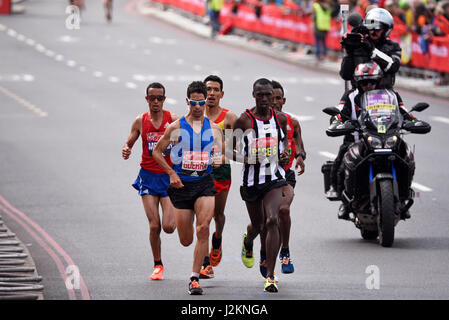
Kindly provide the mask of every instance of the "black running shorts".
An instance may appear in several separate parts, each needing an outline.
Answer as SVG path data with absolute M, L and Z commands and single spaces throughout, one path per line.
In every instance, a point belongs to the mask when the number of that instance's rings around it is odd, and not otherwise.
M 285 179 L 287 183 L 293 187 L 294 190 L 296 183 L 296 176 L 295 171 L 294 171 L 290 169 L 285 172 Z
M 272 181 L 257 185 L 248 187 L 242 186 L 240 188 L 240 193 L 243 200 L 247 202 L 256 202 L 262 200 L 268 192 L 274 189 L 283 187 L 288 184 L 285 179 L 278 179 Z
M 189 182 L 183 181 L 184 187 L 180 188 L 174 188 L 171 186 L 168 187 L 167 192 L 172 203 L 175 208 L 179 209 L 183 209 L 194 210 L 194 206 L 195 202 L 199 197 L 208 196 L 216 196 L 216 191 L 214 187 L 214 182 L 210 175 L 209 175 L 204 178 L 198 181 Z

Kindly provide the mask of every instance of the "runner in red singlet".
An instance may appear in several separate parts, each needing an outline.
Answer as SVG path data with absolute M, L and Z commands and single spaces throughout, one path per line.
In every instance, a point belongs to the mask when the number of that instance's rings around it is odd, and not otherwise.
M 133 146 L 140 135 L 142 139 L 142 155 L 141 168 L 138 176 L 132 186 L 138 190 L 149 222 L 150 228 L 149 238 L 154 260 L 154 267 L 152 275 L 150 277 L 151 280 L 162 280 L 164 268 L 161 258 L 161 241 L 160 237 L 161 227 L 161 221 L 159 213 L 159 203 L 162 208 L 162 229 L 167 233 L 173 233 L 176 227 L 173 206 L 167 194 L 167 189 L 170 183 L 169 177 L 154 159 L 152 153 L 158 141 L 164 133 L 169 124 L 177 120 L 178 116 L 163 109 L 163 104 L 165 100 L 165 87 L 161 84 L 156 82 L 150 84 L 147 88 L 146 93 L 146 97 L 149 107 L 149 111 L 138 116 L 132 124 L 131 131 L 125 144 L 122 149 L 122 156 L 125 160 L 129 158 Z M 170 162 L 170 146 L 165 152 L 166 159 Z

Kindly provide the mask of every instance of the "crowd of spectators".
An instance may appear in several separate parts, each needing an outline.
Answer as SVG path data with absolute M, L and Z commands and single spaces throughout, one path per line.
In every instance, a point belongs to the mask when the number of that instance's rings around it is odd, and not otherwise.
M 413 31 L 426 37 L 435 36 L 449 36 L 449 0 L 228 0 L 236 4 L 247 3 L 254 7 L 259 14 L 261 5 L 275 4 L 281 8 L 285 13 L 291 13 L 303 15 L 314 15 L 314 2 L 325 3 L 332 8 L 332 17 L 338 15 L 340 4 L 349 4 L 351 10 L 358 11 L 363 17 L 368 9 L 375 6 L 387 9 L 393 16 L 397 24 L 403 26 L 409 31 Z

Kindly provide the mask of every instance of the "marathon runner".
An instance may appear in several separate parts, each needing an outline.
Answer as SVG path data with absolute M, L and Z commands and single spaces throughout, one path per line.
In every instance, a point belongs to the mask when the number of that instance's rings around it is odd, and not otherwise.
M 146 100 L 149 106 L 149 111 L 138 116 L 134 121 L 132 125 L 130 134 L 125 144 L 122 149 L 122 156 L 125 160 L 129 158 L 131 154 L 131 150 L 140 135 L 142 139 L 142 153 L 141 168 L 138 176 L 132 186 L 139 191 L 145 212 L 149 222 L 150 228 L 149 238 L 154 260 L 154 269 L 150 279 L 153 280 L 162 280 L 164 268 L 161 258 L 161 241 L 160 237 L 161 229 L 161 221 L 159 213 L 159 203 L 162 208 L 162 229 L 167 233 L 173 233 L 176 227 L 173 206 L 167 194 L 167 189 L 170 183 L 169 177 L 153 158 L 154 147 L 170 123 L 180 118 L 175 114 L 163 109 L 163 105 L 165 100 L 165 89 L 162 84 L 155 82 L 149 85 L 146 90 Z M 169 148 L 165 152 L 167 161 L 170 163 Z
M 282 166 L 288 164 L 288 141 L 285 137 L 287 133 L 287 118 L 285 114 L 279 113 L 272 108 L 273 96 L 273 87 L 270 80 L 263 78 L 256 80 L 253 86 L 253 96 L 257 105 L 251 109 L 247 109 L 234 123 L 233 144 L 235 148 L 232 153 L 233 159 L 244 163 L 242 170 L 242 179 L 240 191 L 242 199 L 245 201 L 250 219 L 250 223 L 247 228 L 247 233 L 244 234 L 241 255 L 242 261 L 246 267 L 250 268 L 254 266 L 253 242 L 262 229 L 266 228 L 266 257 L 260 257 L 267 260 L 267 277 L 265 282 L 264 291 L 271 292 L 278 292 L 278 288 L 274 278 L 275 263 L 280 246 L 279 221 L 279 212 L 282 202 L 282 187 L 286 185 L 284 170 Z M 243 136 L 238 140 L 239 131 Z
M 203 291 L 199 283 L 199 278 L 201 267 L 208 250 L 209 232 L 209 226 L 214 213 L 215 197 L 216 191 L 214 187 L 214 182 L 211 176 L 212 170 L 212 165 L 217 167 L 224 162 L 224 146 L 221 128 L 204 116 L 207 93 L 206 85 L 200 81 L 194 81 L 188 86 L 186 102 L 189 107 L 189 113 L 168 126 L 164 134 L 156 146 L 153 155 L 156 160 L 170 177 L 170 185 L 168 189 L 169 196 L 175 208 L 176 224 L 180 241 L 183 246 L 189 246 L 193 241 L 195 228 L 197 240 L 195 247 L 193 259 L 192 274 L 190 278 L 188 293 L 192 295 L 201 295 Z M 175 144 L 172 149 L 171 156 L 173 167 L 167 162 L 162 153 L 169 146 L 171 142 Z M 221 150 L 214 157 L 213 150 Z M 196 216 L 196 225 L 194 229 L 193 223 Z
M 282 273 L 294 273 L 294 267 L 290 258 L 289 243 L 291 225 L 290 207 L 294 197 L 294 189 L 296 184 L 295 171 L 290 168 L 296 158 L 295 170 L 301 167 L 298 176 L 303 174 L 305 169 L 304 162 L 306 155 L 301 134 L 301 128 L 298 120 L 294 118 L 287 113 L 284 113 L 288 118 L 287 127 L 289 162 L 284 168 L 287 185 L 283 186 L 282 190 L 283 194 L 282 202 L 279 214 L 280 221 L 279 221 L 282 244 L 279 256 L 281 263 L 281 269 Z M 286 101 L 283 88 L 279 82 L 272 80 L 273 88 L 273 107 L 276 111 L 281 112 Z M 266 278 L 266 261 L 260 260 L 260 268 L 261 274 Z M 261 257 L 265 255 L 265 251 L 264 232 L 261 233 Z
M 214 185 L 217 192 L 215 199 L 214 219 L 215 223 L 215 231 L 212 235 L 212 243 L 210 253 L 205 257 L 200 274 L 200 278 L 214 278 L 214 272 L 212 266 L 216 266 L 220 263 L 222 256 L 222 235 L 225 223 L 225 216 L 224 212 L 229 191 L 231 184 L 231 167 L 229 163 L 225 163 L 217 168 L 213 168 L 212 176 L 214 180 Z M 224 133 L 226 129 L 231 129 L 237 117 L 233 112 L 221 107 L 220 102 L 224 95 L 222 79 L 214 75 L 210 75 L 204 79 L 207 91 L 206 107 L 205 116 L 220 127 Z

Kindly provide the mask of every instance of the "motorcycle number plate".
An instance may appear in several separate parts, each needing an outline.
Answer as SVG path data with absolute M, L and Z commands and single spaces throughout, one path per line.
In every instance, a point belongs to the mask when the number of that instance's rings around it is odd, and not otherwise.
M 382 124 L 379 124 L 377 129 L 378 133 L 386 133 L 386 126 Z

